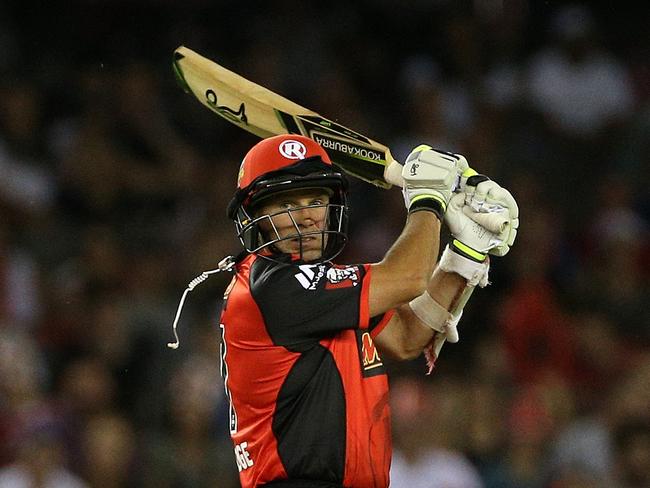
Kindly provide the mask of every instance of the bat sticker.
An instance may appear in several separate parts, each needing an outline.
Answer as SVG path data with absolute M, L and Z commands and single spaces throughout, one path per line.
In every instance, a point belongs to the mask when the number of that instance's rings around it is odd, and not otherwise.
M 239 123 L 248 124 L 248 120 L 245 111 L 245 104 L 242 102 L 237 112 L 227 106 L 221 106 L 217 104 L 217 94 L 211 89 L 207 89 L 205 95 L 207 103 L 220 115 L 230 120 L 235 123 Z
M 319 116 L 303 115 L 298 117 L 320 126 L 327 128 L 329 131 L 340 134 L 364 143 L 370 144 L 370 140 L 366 137 L 343 126 Z

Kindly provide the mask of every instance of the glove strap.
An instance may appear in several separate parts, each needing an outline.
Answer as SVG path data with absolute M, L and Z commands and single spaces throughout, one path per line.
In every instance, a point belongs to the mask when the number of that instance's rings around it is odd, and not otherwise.
M 409 206 L 408 212 L 409 214 L 421 211 L 428 211 L 433 212 L 440 221 L 442 222 L 445 211 L 445 206 L 442 201 L 431 195 L 420 195 L 412 200 Z
M 478 262 L 451 250 L 448 244 L 444 251 L 438 266 L 444 271 L 456 273 L 467 280 L 467 286 L 473 287 L 478 285 L 482 288 L 488 285 L 489 260 L 484 258 L 483 262 Z
M 452 244 L 452 250 L 458 254 L 466 258 L 476 262 L 481 263 L 485 261 L 487 255 L 479 252 L 472 248 L 457 240 L 458 239 L 453 239 Z

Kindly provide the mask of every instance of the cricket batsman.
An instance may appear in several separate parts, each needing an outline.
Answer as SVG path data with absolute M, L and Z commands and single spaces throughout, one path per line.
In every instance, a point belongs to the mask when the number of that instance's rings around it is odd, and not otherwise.
M 403 360 L 414 359 L 438 340 L 458 341 L 456 325 L 461 311 L 453 309 L 474 287 L 488 284 L 489 254 L 504 256 L 513 243 L 518 225 L 518 208 L 510 193 L 486 177 L 469 178 L 460 191 L 454 192 L 469 170 L 465 157 L 419 145 L 408 157 L 402 171 L 407 218 L 403 231 L 381 261 L 373 264 L 334 264 L 347 241 L 347 179 L 334 168 L 325 150 L 311 139 L 298 135 L 281 135 L 261 140 L 246 154 L 242 162 L 236 192 L 227 210 L 245 250 L 234 262 L 235 277 L 228 288 L 220 321 L 222 374 L 230 406 L 229 427 L 243 488 L 388 488 L 391 446 L 388 377 L 382 360 L 387 357 Z M 496 208 L 507 216 L 509 225 L 499 234 L 489 232 L 471 219 L 472 212 L 488 211 Z M 453 238 L 438 262 L 441 227 L 444 220 Z

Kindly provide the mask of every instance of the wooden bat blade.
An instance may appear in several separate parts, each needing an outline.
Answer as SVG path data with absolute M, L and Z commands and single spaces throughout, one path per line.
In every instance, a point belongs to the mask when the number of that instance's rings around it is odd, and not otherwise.
M 386 146 L 331 120 L 253 82 L 182 45 L 175 50 L 173 66 L 176 76 L 184 90 L 192 95 L 206 107 L 229 122 L 262 138 L 282 134 L 300 134 L 314 139 L 326 150 L 335 166 L 353 176 L 383 188 L 389 188 L 393 185 L 402 186 L 402 165 L 395 160 Z M 507 220 L 496 214 L 477 215 L 477 222 L 492 232 L 500 234 Z
M 277 116 L 274 109 L 314 115 L 316 114 L 250 81 L 185 47 L 180 46 L 174 53 L 174 71 L 182 87 L 210 110 L 239 127 L 263 138 L 288 132 Z
M 387 167 L 395 160 L 386 146 L 299 105 L 231 71 L 181 45 L 174 53 L 174 71 L 182 87 L 205 106 L 220 116 L 241 128 L 261 137 L 283 134 L 301 134 L 315 140 L 324 147 L 335 165 L 349 174 L 380 187 L 387 188 L 401 180 L 393 177 L 395 170 L 386 179 Z

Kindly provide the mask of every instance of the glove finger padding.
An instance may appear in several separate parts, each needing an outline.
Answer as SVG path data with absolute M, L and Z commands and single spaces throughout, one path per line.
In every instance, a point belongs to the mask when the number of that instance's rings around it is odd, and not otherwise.
M 488 180 L 480 183 L 474 187 L 469 185 L 465 186 L 465 203 L 478 212 L 485 212 L 498 211 L 504 208 L 508 209 L 510 217 L 514 219 L 518 218 L 519 214 L 518 206 L 512 194 L 506 189 L 502 187 L 492 180 Z
M 516 237 L 519 224 L 519 210 L 516 201 L 510 192 L 493 181 L 488 180 L 480 183 L 474 187 L 467 186 L 465 190 L 465 203 L 468 206 L 466 212 L 471 211 L 483 213 L 499 213 L 507 218 L 508 224 L 498 236 L 501 243 L 489 251 L 491 255 L 504 256 L 513 244 Z
M 517 234 L 517 229 L 511 229 L 508 236 L 507 241 L 489 251 L 489 254 L 500 257 L 504 256 L 508 253 L 510 249 L 513 244 Z
M 473 220 L 470 216 L 473 210 L 465 204 L 465 196 L 462 192 L 453 196 L 449 203 L 449 207 L 445 216 L 445 221 L 451 233 L 454 238 L 475 251 L 485 254 L 496 247 L 502 245 L 504 241 L 497 235 L 489 231 Z

